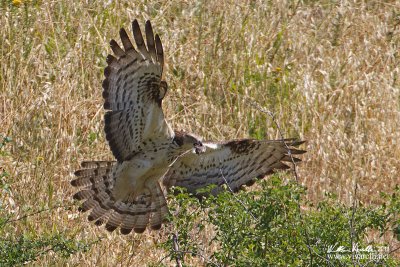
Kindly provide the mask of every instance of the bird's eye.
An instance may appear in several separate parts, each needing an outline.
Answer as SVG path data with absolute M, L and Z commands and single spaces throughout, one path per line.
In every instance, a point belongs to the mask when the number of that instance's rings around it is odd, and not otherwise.
M 204 145 L 200 142 L 198 142 L 194 143 L 195 148 L 196 147 L 200 147 Z
M 204 153 L 206 150 L 207 149 L 203 146 L 202 142 L 196 142 L 195 144 L 194 142 L 195 153 L 198 154 Z

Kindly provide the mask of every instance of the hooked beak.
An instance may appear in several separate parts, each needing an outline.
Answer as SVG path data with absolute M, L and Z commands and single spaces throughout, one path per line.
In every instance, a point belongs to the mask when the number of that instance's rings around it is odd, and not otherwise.
M 198 154 L 204 153 L 206 151 L 206 147 L 204 146 L 202 145 L 204 144 L 199 143 L 201 144 L 195 144 L 194 149 L 195 147 L 195 153 Z

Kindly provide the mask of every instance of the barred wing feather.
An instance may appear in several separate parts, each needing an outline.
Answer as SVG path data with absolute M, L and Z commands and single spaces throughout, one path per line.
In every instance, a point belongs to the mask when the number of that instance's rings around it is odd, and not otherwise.
M 171 129 L 165 120 L 161 104 L 166 92 L 166 83 L 161 81 L 164 61 L 164 56 L 161 41 L 158 35 L 154 36 L 150 21 L 146 22 L 145 33 L 146 31 L 147 48 L 138 23 L 135 19 L 132 24 L 133 35 L 136 43 L 137 49 L 135 49 L 128 36 L 127 32 L 122 28 L 120 31 L 120 36 L 123 46 L 123 50 L 115 40 L 111 40 L 110 44 L 115 56 L 111 55 L 107 56 L 107 61 L 108 65 L 105 69 L 104 73 L 106 78 L 103 82 L 104 109 L 110 110 L 105 115 L 105 133 L 111 149 L 114 155 L 118 161 L 128 160 L 138 151 L 140 151 L 140 146 L 144 140 L 153 136 L 161 140 L 171 139 L 173 134 Z
M 177 186 L 185 188 L 191 193 L 196 194 L 197 190 L 212 184 L 218 185 L 211 193 L 216 194 L 222 189 L 221 185 L 227 183 L 233 191 L 237 191 L 243 185 L 250 185 L 254 183 L 257 178 L 262 178 L 278 170 L 283 170 L 291 168 L 283 162 L 291 162 L 293 157 L 294 162 L 301 161 L 297 158 L 289 155 L 289 150 L 292 155 L 305 153 L 306 152 L 295 148 L 304 142 L 291 139 L 271 141 L 264 141 L 247 139 L 229 141 L 224 143 L 203 143 L 207 148 L 205 153 L 198 155 L 188 154 L 179 159 L 170 169 L 164 178 L 163 182 L 166 187 Z

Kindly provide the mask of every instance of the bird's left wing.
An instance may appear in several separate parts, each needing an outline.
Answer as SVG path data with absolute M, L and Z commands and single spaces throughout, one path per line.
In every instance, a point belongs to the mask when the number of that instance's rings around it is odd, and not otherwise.
M 230 141 L 223 143 L 203 143 L 206 148 L 206 152 L 199 155 L 191 153 L 186 154 L 176 161 L 164 177 L 163 182 L 166 187 L 177 186 L 185 188 L 191 193 L 197 194 L 197 190 L 212 184 L 218 186 L 212 190 L 213 195 L 217 193 L 222 189 L 221 185 L 226 184 L 235 192 L 243 185 L 250 185 L 254 183 L 257 178 L 262 178 L 278 170 L 290 169 L 290 167 L 283 162 L 292 162 L 292 158 L 296 162 L 301 160 L 290 155 L 296 155 L 305 153 L 306 151 L 294 148 L 305 142 L 291 139 L 269 141 L 263 140 L 243 139 Z

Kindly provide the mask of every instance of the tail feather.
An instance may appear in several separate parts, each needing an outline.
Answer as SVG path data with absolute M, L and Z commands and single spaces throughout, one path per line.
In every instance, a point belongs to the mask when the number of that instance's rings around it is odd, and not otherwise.
M 132 214 L 133 213 L 137 213 L 136 220 L 133 226 L 136 233 L 142 233 L 146 228 L 149 222 L 150 213 L 152 212 L 151 207 L 151 193 L 152 192 L 147 189 L 142 196 L 137 199 L 137 201 L 135 201 L 133 205 L 131 205 L 128 209 L 128 213 Z
M 132 215 L 126 214 L 126 215 L 123 220 L 121 226 L 121 233 L 124 234 L 128 234 L 134 229 L 137 219 L 137 217 Z
M 106 229 L 110 231 L 113 231 L 120 226 L 121 223 L 124 218 L 125 214 L 117 212 L 116 210 L 112 210 L 108 218 L 107 224 L 106 225 Z M 118 205 L 116 202 L 114 205 Z
M 83 212 L 85 212 L 97 206 L 98 204 L 99 203 L 92 198 L 90 198 L 88 199 L 82 203 L 82 204 L 79 210 Z
M 84 190 L 80 191 L 74 194 L 73 197 L 76 200 L 82 200 L 92 198 L 94 194 L 94 191 L 92 190 Z
M 113 192 L 116 178 L 119 172 L 117 170 L 118 166 L 116 162 L 99 161 L 91 162 L 86 161 L 81 164 L 82 168 L 74 173 L 77 178 L 71 181 L 72 185 L 81 189 L 72 197 L 77 200 L 84 200 L 80 207 L 80 211 L 85 212 L 91 210 L 87 220 L 92 221 L 97 225 L 101 225 L 105 224 L 105 228 L 109 231 L 113 231 L 120 227 L 121 234 L 128 234 L 133 230 L 137 233 L 143 233 L 149 224 L 152 229 L 159 229 L 168 214 L 167 204 L 161 187 L 158 181 L 152 181 L 146 182 L 145 190 L 140 195 L 136 195 L 132 192 L 126 199 L 115 199 Z
M 81 166 L 85 169 L 76 170 L 74 174 L 78 178 L 71 181 L 71 185 L 78 187 L 85 187 L 90 186 L 93 184 L 102 183 L 107 184 L 113 181 L 110 178 L 109 173 L 111 172 L 112 168 L 116 163 L 112 161 L 107 162 L 103 161 L 95 161 L 93 162 L 82 162 Z
M 162 190 L 160 185 L 157 182 L 156 185 L 149 185 L 152 190 L 151 197 L 152 197 L 151 206 L 151 210 L 155 210 L 154 211 L 151 217 L 150 222 L 151 229 L 155 230 L 160 229 L 160 228 L 162 224 L 165 220 L 168 214 L 168 210 L 166 201 Z
M 96 226 L 100 226 L 104 224 L 106 222 L 107 222 L 108 217 L 107 214 L 106 215 L 101 218 L 100 218 L 94 222 Z
M 93 168 L 101 168 L 105 167 L 109 168 L 113 166 L 115 163 L 115 161 L 82 161 L 81 163 L 81 167 L 84 168 L 90 169 Z
M 88 216 L 88 220 L 91 221 L 96 221 L 108 213 L 109 211 L 108 209 L 104 209 L 101 205 L 97 205 L 97 206 L 93 208 L 91 212 Z
M 149 221 L 150 213 L 146 213 L 146 214 L 139 215 L 137 219 L 136 224 L 134 228 L 134 231 L 137 233 L 143 233 L 147 226 Z

